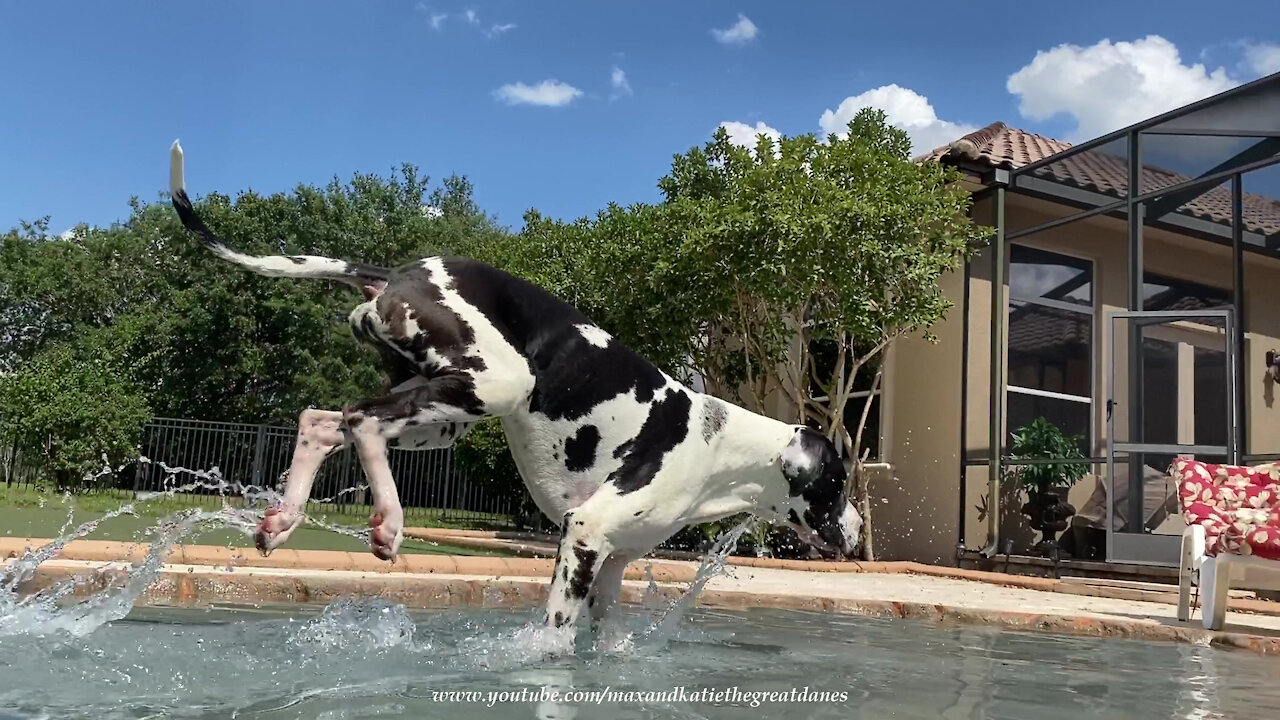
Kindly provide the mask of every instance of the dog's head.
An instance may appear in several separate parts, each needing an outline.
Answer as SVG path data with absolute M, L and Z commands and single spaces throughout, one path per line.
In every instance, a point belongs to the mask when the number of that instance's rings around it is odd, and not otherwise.
M 810 428 L 798 428 L 780 455 L 781 471 L 789 484 L 786 521 L 805 542 L 850 556 L 857 548 L 862 522 L 861 516 L 849 501 L 845 489 L 847 472 L 834 444 L 823 435 Z

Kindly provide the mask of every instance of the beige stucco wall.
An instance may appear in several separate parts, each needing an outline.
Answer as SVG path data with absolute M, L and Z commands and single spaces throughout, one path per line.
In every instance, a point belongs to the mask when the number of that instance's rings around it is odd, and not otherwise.
M 882 558 L 952 563 L 959 534 L 960 422 L 963 275 L 958 271 L 944 279 L 944 289 L 957 307 L 933 329 L 940 342 L 931 345 L 916 337 L 899 341 L 887 358 L 883 431 L 886 458 L 895 464 L 897 477 L 872 488 L 876 498 L 885 500 L 876 505 L 877 551 Z M 1090 218 L 1017 240 L 1025 244 L 1094 261 L 1094 455 L 1104 455 L 1106 423 L 1104 408 L 1107 348 L 1105 317 L 1127 307 L 1127 250 L 1125 221 L 1111 218 Z M 1280 404 L 1275 402 L 1276 389 L 1265 379 L 1265 351 L 1280 348 L 1280 261 L 1247 254 L 1245 273 L 1245 409 L 1249 453 L 1280 453 Z M 973 261 L 969 285 L 968 408 L 965 418 L 967 456 L 981 458 L 988 454 L 989 359 L 991 290 L 989 250 Z M 1229 290 L 1231 286 L 1231 254 L 1228 248 L 1147 227 L 1144 231 L 1145 270 Z M 986 526 L 979 509 L 987 488 L 988 469 L 980 466 L 965 472 L 965 544 L 980 549 L 986 541 Z M 1029 227 L 1062 214 L 1062 208 L 1011 195 L 1006 212 L 1010 227 Z M 1002 502 L 1002 535 L 1014 538 L 1016 548 L 1026 548 L 1033 537 L 1016 511 L 1022 500 L 1007 492 Z M 1095 487 L 1092 475 L 1079 482 L 1069 498 L 1079 509 Z M 1116 410 L 1116 427 L 1126 427 L 1128 409 L 1122 403 Z M 975 218 L 990 218 L 990 209 L 981 202 L 974 210 Z M 1125 399 L 1124 373 L 1118 371 L 1117 398 Z
M 934 563 L 952 563 L 955 554 L 959 496 L 957 488 L 960 457 L 961 366 L 958 361 L 963 341 L 963 320 L 958 302 L 944 320 L 931 328 L 937 343 L 929 342 L 918 336 L 897 340 L 887 356 L 882 399 L 882 459 L 894 466 L 895 474 L 874 480 L 871 486 L 872 521 L 878 559 L 913 559 Z M 942 286 L 948 298 L 960 298 L 963 291 L 963 273 L 952 273 L 942 279 Z

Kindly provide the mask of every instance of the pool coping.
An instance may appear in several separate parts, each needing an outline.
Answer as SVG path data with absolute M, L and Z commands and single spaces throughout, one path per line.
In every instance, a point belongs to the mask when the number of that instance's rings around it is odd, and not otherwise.
M 401 554 L 392 564 L 364 552 L 278 549 L 266 558 L 254 549 L 206 545 L 175 545 L 165 559 L 165 564 L 354 571 L 382 574 L 408 573 L 550 578 L 555 561 L 549 558 L 414 554 Z M 914 574 L 983 583 L 1003 587 L 1172 605 L 1177 603 L 1177 587 L 1171 585 L 1159 590 L 1077 582 L 902 561 L 874 562 L 850 561 L 810 561 L 730 556 L 727 563 L 735 566 L 826 573 Z M 140 562 L 148 552 L 149 544 L 81 539 L 70 542 L 56 555 L 60 559 L 112 562 Z M 697 564 L 684 560 L 646 558 L 629 565 L 624 576 L 633 580 L 651 577 L 658 582 L 692 582 Z M 1228 611 L 1280 617 L 1280 603 L 1244 597 L 1229 597 Z M 0 537 L 0 562 L 49 543 L 49 539 L 22 537 Z M 441 531 L 455 538 L 466 536 L 489 540 L 492 531 L 450 531 Z M 424 540 L 439 541 L 441 536 L 433 532 Z
M 1080 578 L 1058 579 L 928 564 L 909 561 L 824 561 L 735 556 L 730 556 L 726 559 L 729 565 L 815 572 L 917 574 L 987 583 L 998 586 L 1114 599 L 1177 604 L 1178 586 L 1164 583 L 1120 584 Z M 544 540 L 549 536 L 526 532 L 479 530 L 459 530 L 444 528 L 406 528 L 406 535 L 421 540 L 479 549 L 512 551 L 519 555 L 533 554 L 544 556 L 549 554 Z M 1228 601 L 1229 611 L 1280 617 L 1280 603 L 1246 597 L 1232 596 Z M 698 560 L 699 554 L 671 551 L 661 551 L 650 554 L 654 558 L 672 560 Z
M 519 609 L 543 605 L 549 587 L 544 578 L 503 576 L 449 572 L 422 573 L 405 571 L 383 572 L 270 567 L 225 567 L 179 563 L 165 565 L 137 602 L 140 607 L 196 607 L 328 603 L 350 596 L 377 597 L 420 610 L 465 607 Z M 740 611 L 760 608 L 830 613 L 888 619 L 919 620 L 942 626 L 977 625 L 1007 630 L 1171 642 L 1248 651 L 1264 655 L 1280 655 L 1280 637 L 1232 631 L 1211 631 L 1190 625 L 1168 625 L 1155 620 L 968 608 L 952 604 L 763 593 L 707 587 L 697 597 L 696 606 Z M 83 595 L 123 583 L 126 567 L 117 561 L 53 560 L 41 565 L 33 578 L 20 586 L 20 592 L 33 592 L 63 579 L 79 577 L 75 594 Z M 632 606 L 652 599 L 649 583 L 632 578 L 624 583 L 621 601 Z M 659 597 L 671 602 L 686 590 L 678 581 L 654 581 Z

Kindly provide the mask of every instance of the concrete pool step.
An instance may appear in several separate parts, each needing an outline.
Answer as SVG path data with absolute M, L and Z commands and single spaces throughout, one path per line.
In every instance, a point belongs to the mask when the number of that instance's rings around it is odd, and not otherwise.
M 845 614 L 880 618 L 921 620 L 943 625 L 983 625 L 1009 630 L 1180 642 L 1239 649 L 1271 655 L 1280 653 L 1280 618 L 1231 612 L 1225 632 L 1206 631 L 1195 620 L 1184 624 L 1173 617 L 1174 609 L 1166 604 L 1054 593 L 921 575 L 870 573 L 817 573 L 787 570 L 739 567 L 711 580 L 696 600 L 700 607 L 745 610 L 764 608 Z M 376 596 L 414 608 L 538 608 L 544 603 L 548 584 L 544 578 L 458 573 L 375 572 L 294 568 L 168 564 L 139 600 L 139 604 L 164 606 L 265 605 L 332 602 L 346 596 Z M 19 589 L 29 593 L 71 576 L 79 579 L 75 593 L 82 595 L 123 584 L 126 567 L 118 563 L 78 560 L 51 560 L 41 566 L 34 578 Z M 634 605 L 652 599 L 647 581 L 624 581 L 623 602 Z M 656 582 L 657 596 L 668 601 L 678 598 L 687 586 L 680 582 Z

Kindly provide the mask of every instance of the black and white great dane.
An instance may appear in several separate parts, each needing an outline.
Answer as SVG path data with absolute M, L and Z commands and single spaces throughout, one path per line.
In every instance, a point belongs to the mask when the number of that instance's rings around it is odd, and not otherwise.
M 378 351 L 391 388 L 386 395 L 356 402 L 340 411 L 304 410 L 282 501 L 266 512 L 255 537 L 264 554 L 280 546 L 301 523 L 315 473 L 326 456 L 353 443 L 373 494 L 370 541 L 375 556 L 394 561 L 402 539 L 403 514 L 387 459 L 388 447 L 423 449 L 451 446 L 482 418 L 499 417 L 522 479 L 540 510 L 561 526 L 561 536 L 547 608 L 549 626 L 573 626 L 585 607 L 599 621 L 617 600 L 625 567 L 686 526 L 746 512 L 792 527 L 810 543 L 848 555 L 855 549 L 861 520 L 845 493 L 846 470 L 832 442 L 812 429 L 771 419 L 683 386 L 626 347 L 565 302 L 529 282 L 473 259 L 435 256 L 391 269 L 314 256 L 247 256 L 228 247 L 197 216 L 185 189 L 182 149 L 176 141 L 171 149 L 171 199 L 184 226 L 217 257 L 265 276 L 335 280 L 359 287 L 365 298 L 348 316 L 354 337 Z

